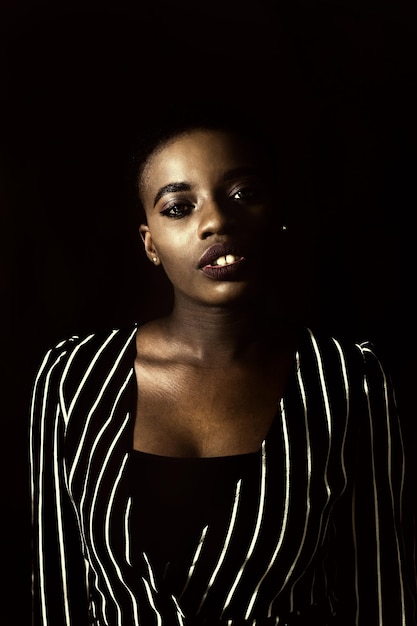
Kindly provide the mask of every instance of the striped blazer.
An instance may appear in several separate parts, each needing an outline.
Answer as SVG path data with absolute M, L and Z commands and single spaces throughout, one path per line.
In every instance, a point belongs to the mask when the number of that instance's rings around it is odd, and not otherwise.
M 134 368 L 137 325 L 131 327 L 66 339 L 45 354 L 34 382 L 31 404 L 30 443 L 33 543 L 33 618 L 35 626 L 101 626 L 248 625 L 292 624 L 364 626 L 416 626 L 416 582 L 405 562 L 408 552 L 402 528 L 402 502 L 405 473 L 403 442 L 393 393 L 388 376 L 370 343 L 346 345 L 336 338 L 324 337 L 305 328 L 301 331 L 294 369 L 270 432 L 259 451 L 259 468 L 255 492 L 239 480 L 226 515 L 222 539 L 217 545 L 210 543 L 210 528 L 205 528 L 191 561 L 168 585 L 156 579 L 147 554 L 132 555 L 132 497 L 127 474 L 132 451 L 137 389 Z

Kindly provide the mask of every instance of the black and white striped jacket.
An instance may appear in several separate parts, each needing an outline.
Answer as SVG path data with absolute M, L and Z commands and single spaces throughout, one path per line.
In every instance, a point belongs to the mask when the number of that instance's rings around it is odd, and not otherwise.
M 205 528 L 191 561 L 170 588 L 156 579 L 148 555 L 132 556 L 131 495 L 126 472 L 133 445 L 134 403 L 137 391 L 134 371 L 136 326 L 68 339 L 47 352 L 34 381 L 30 426 L 30 459 L 33 502 L 33 608 L 35 626 L 164 626 L 204 624 L 222 626 L 285 624 L 372 626 L 415 626 L 415 582 L 405 572 L 401 514 L 405 467 L 401 435 L 392 388 L 371 344 L 344 345 L 336 339 L 319 337 L 307 328 L 302 331 L 293 374 L 278 408 L 275 421 L 259 452 L 258 489 L 251 496 L 243 481 L 238 481 L 226 515 L 223 539 L 216 547 L 209 543 L 210 528 Z M 241 544 L 232 544 L 237 535 Z

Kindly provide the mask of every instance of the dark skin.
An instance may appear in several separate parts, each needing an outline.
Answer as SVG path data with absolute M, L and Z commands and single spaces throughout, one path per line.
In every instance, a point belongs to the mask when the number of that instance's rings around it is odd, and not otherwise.
M 295 331 L 276 318 L 269 272 L 273 264 L 271 251 L 272 220 L 275 199 L 273 184 L 265 174 L 266 167 L 259 153 L 243 139 L 223 131 L 196 130 L 175 138 L 149 158 L 139 186 L 148 221 L 139 228 L 147 255 L 154 264 L 162 264 L 174 288 L 174 306 L 169 316 L 144 324 L 137 333 L 137 356 L 135 370 L 138 386 L 138 401 L 133 448 L 153 454 L 180 457 L 214 457 L 256 452 L 270 429 L 294 362 L 296 339 Z M 215 244 L 234 245 L 245 252 L 241 272 L 225 280 L 207 273 L 198 265 L 202 254 Z M 232 265 L 241 259 L 233 256 L 222 256 L 221 264 Z

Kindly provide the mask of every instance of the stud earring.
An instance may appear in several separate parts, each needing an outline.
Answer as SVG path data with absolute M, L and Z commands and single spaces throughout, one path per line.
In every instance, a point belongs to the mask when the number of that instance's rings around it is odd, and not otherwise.
M 153 263 L 157 264 L 156 263 L 158 262 L 158 258 L 155 256 L 153 257 L 152 258 Z
M 282 232 L 286 232 L 288 229 L 287 225 L 283 224 L 281 226 L 281 230 Z

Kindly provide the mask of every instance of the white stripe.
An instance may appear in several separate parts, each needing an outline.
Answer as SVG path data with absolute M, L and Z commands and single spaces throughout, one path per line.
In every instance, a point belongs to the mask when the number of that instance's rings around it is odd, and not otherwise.
M 75 501 L 68 489 L 68 477 L 67 468 L 64 461 L 63 466 L 64 481 L 66 492 L 73 506 L 75 516 L 81 541 L 84 558 L 85 574 L 85 583 L 86 595 L 89 599 L 90 595 L 89 588 L 90 590 L 90 580 L 89 571 L 91 567 L 91 569 L 95 575 L 97 580 L 97 574 L 94 568 L 91 564 L 89 560 L 88 547 L 86 543 L 85 537 L 82 526 L 78 509 Z M 94 603 L 91 601 L 92 605 Z
M 204 594 L 197 611 L 197 615 L 199 613 L 205 601 L 209 591 L 213 584 L 215 580 L 223 562 L 228 548 L 233 531 L 237 515 L 239 501 L 240 497 L 242 480 L 240 479 L 237 484 L 235 492 L 233 508 L 231 517 L 224 545 L 221 553 L 216 567 L 209 581 L 208 586 Z
M 37 393 L 37 387 L 41 376 L 49 360 L 52 350 L 50 349 L 45 355 L 39 369 L 34 381 L 31 399 L 30 412 L 29 435 L 29 455 L 30 477 L 31 512 L 31 524 L 33 530 L 35 521 L 35 476 L 34 457 L 35 435 L 34 428 L 35 400 Z M 32 559 L 32 570 L 31 585 L 32 605 L 35 597 L 34 584 L 34 570 L 35 566 Z M 33 556 L 35 553 L 35 547 L 32 540 L 32 548 Z M 32 606 L 32 613 L 34 607 Z
M 306 393 L 301 373 L 302 369 L 299 365 L 297 372 L 298 383 L 303 404 L 304 415 L 306 420 L 307 468 L 309 478 L 307 490 L 307 498 L 306 503 L 307 517 L 304 529 L 303 538 L 303 542 L 300 546 L 297 556 L 280 590 L 275 596 L 269 606 L 268 616 L 272 616 L 272 605 L 287 583 L 299 557 L 303 545 L 306 537 L 308 518 L 311 512 L 311 484 L 312 462 L 308 422 L 306 418 L 308 414 Z M 292 585 L 290 599 L 290 605 L 291 611 L 294 607 L 294 600 L 295 586 L 302 578 L 306 570 L 312 562 L 316 554 L 323 526 L 323 521 L 324 513 L 330 498 L 330 491 L 327 479 L 327 467 L 330 454 L 330 447 L 329 447 L 326 464 L 325 484 L 328 497 L 320 516 L 319 530 L 315 547 L 304 569 Z M 317 344 L 310 330 L 308 329 L 311 336 L 317 357 L 316 361 L 319 368 L 322 388 L 325 389 L 324 374 L 322 363 Z M 347 416 L 349 412 L 349 400 L 347 376 L 345 363 L 342 354 L 340 354 L 347 406 Z M 347 417 L 343 436 L 342 453 L 341 461 L 342 465 L 342 469 L 345 479 L 345 484 L 342 490 L 346 489 L 347 479 L 344 456 L 343 452 L 347 433 Z M 331 423 L 329 415 L 330 408 L 327 399 L 327 395 L 323 391 L 329 435 L 329 444 L 331 433 Z M 311 590 L 311 602 L 314 603 L 314 579 Z
M 125 353 L 131 342 L 133 336 L 136 332 L 136 328 L 131 334 L 122 349 L 114 363 L 99 393 L 86 418 L 82 435 L 79 443 L 78 450 L 75 456 L 69 476 L 69 488 L 72 492 L 72 483 L 82 449 L 84 445 L 90 422 L 92 416 L 104 393 L 120 363 Z
M 30 424 L 29 428 L 30 436 L 29 457 L 30 461 L 30 479 L 32 499 L 31 513 L 32 525 L 34 524 L 34 496 L 35 490 L 34 485 L 35 481 L 34 476 L 34 437 L 35 439 L 34 426 L 35 400 L 37 392 L 37 388 L 40 378 L 52 352 L 50 349 L 46 354 L 40 367 L 34 382 L 31 400 L 30 417 Z M 60 358 L 65 355 L 65 351 L 58 359 L 54 365 L 59 362 Z
M 133 372 L 131 370 L 128 374 L 126 381 L 119 391 L 109 417 L 108 419 L 99 432 L 91 449 L 90 454 L 90 458 L 85 476 L 83 480 L 84 486 L 78 509 L 74 502 L 74 504 L 79 522 L 80 534 L 84 537 L 87 535 L 85 527 L 83 513 L 84 504 L 86 496 L 86 492 L 88 481 L 88 477 L 91 465 L 91 459 L 103 432 L 107 426 L 112 420 L 116 405 Z M 93 571 L 95 573 L 96 587 L 101 597 L 101 605 L 105 613 L 104 608 L 106 604 L 106 599 L 104 594 L 98 586 L 98 576 L 96 568 L 93 565 L 91 557 L 90 550 L 88 550 L 90 564 Z M 119 430 L 118 436 L 120 436 L 121 431 Z M 98 483 L 96 483 L 96 490 L 98 487 Z M 113 440 L 113 447 L 116 440 Z M 125 416 L 127 420 L 129 415 Z
M 111 588 L 110 580 L 106 572 L 106 569 L 100 561 L 95 545 L 93 524 L 94 516 L 94 512 L 102 480 L 110 458 L 116 445 L 122 434 L 129 420 L 129 412 L 125 418 L 103 460 L 102 466 L 96 481 L 95 487 L 91 504 L 89 522 L 89 535 L 92 549 L 101 570 L 104 580 L 106 581 L 109 593 L 113 598 L 118 614 L 118 622 L 121 626 L 122 622 L 122 617 L 120 607 L 116 600 Z M 117 481 L 121 475 L 124 466 L 128 457 L 127 453 L 122 461 L 123 464 L 116 479 Z M 104 616 L 106 613 L 105 609 L 106 601 L 103 595 L 102 602 L 102 610 Z M 108 539 L 108 524 L 107 513 L 105 531 Z M 99 434 L 96 441 L 99 439 L 106 425 L 104 425 Z M 110 558 L 115 562 L 114 558 L 108 545 Z M 118 395 L 120 395 L 120 390 Z
M 196 564 L 199 558 L 203 545 L 209 527 L 208 525 L 204 527 L 193 558 L 192 563 L 189 570 L 187 580 L 185 585 L 179 597 L 181 599 L 186 590 L 188 586 L 195 569 Z
M 94 619 L 98 619 L 97 618 L 97 611 L 95 602 L 92 598 L 90 601 L 90 609 L 92 613 Z M 100 624 L 97 620 L 97 626 L 100 626 Z
M 257 516 L 254 533 L 253 532 L 252 540 L 245 558 L 242 565 L 239 570 L 234 582 L 228 594 L 220 618 L 221 620 L 225 611 L 230 603 L 237 586 L 243 574 L 244 570 L 252 556 L 256 544 L 258 540 L 263 516 L 264 514 L 266 498 L 265 499 L 266 489 L 266 443 L 264 439 L 262 443 L 261 466 L 260 491 Z
M 67 338 L 61 341 L 57 344 L 56 343 L 55 349 L 58 349 L 62 347 L 65 343 L 79 339 L 79 336 L 77 335 L 73 335 L 69 338 Z
M 339 353 L 343 381 L 344 385 L 345 393 L 346 407 L 345 426 L 342 443 L 341 450 L 341 462 L 342 470 L 345 481 L 344 487 L 341 493 L 343 493 L 346 488 L 347 484 L 347 475 L 345 463 L 345 448 L 348 425 L 350 414 L 350 389 L 348 379 L 346 363 L 345 357 L 342 348 L 340 344 L 337 340 L 333 339 L 334 342 Z
M 350 398 L 349 385 L 345 357 L 341 345 L 336 339 L 332 338 L 339 355 L 342 379 L 345 392 L 346 409 L 345 422 L 340 452 L 340 459 L 342 471 L 344 478 L 344 484 L 339 495 L 343 494 L 348 484 L 345 462 L 345 448 L 350 412 Z M 320 534 L 322 530 L 324 511 L 329 501 L 329 496 L 322 511 L 320 518 L 319 532 L 314 550 L 304 571 L 310 564 L 315 556 L 319 541 Z M 313 579 L 311 594 L 311 603 L 314 603 L 314 581 Z M 323 540 L 326 535 L 327 529 L 327 525 L 331 519 L 329 518 L 326 523 L 326 527 L 323 534 Z M 327 588 L 326 571 L 323 568 L 323 577 Z M 331 441 L 329 439 L 329 445 L 331 445 Z M 290 607 L 294 607 L 293 602 Z M 300 580 L 300 576 L 297 580 Z
M 324 470 L 324 482 L 327 495 L 327 499 L 320 516 L 319 534 L 317 536 L 317 541 L 314 551 L 311 556 L 310 563 L 311 563 L 316 553 L 320 537 L 320 533 L 322 533 L 322 542 L 323 544 L 327 532 L 327 528 L 330 518 L 327 518 L 324 529 L 323 528 L 324 514 L 331 498 L 331 492 L 328 480 L 328 467 L 332 444 L 332 430 L 331 413 L 328 392 L 324 372 L 322 357 L 316 340 L 312 332 L 308 329 L 311 339 L 312 344 L 316 357 L 316 362 L 318 369 L 323 400 L 328 433 L 328 447 Z
M 155 580 L 152 568 L 151 567 L 149 560 L 145 552 L 142 553 L 142 554 L 145 560 L 147 567 L 152 587 L 153 588 L 156 593 L 157 591 L 157 589 Z
M 325 483 L 328 496 L 320 516 L 319 530 L 315 547 L 307 564 L 305 569 L 309 566 L 315 557 L 323 527 L 324 512 L 330 500 L 330 491 L 327 478 L 327 470 L 330 453 L 331 443 L 332 427 L 330 415 L 330 409 L 324 375 L 324 370 L 322 366 L 322 360 L 317 343 L 310 330 L 309 331 L 315 351 L 316 355 L 316 361 L 319 368 L 321 384 L 326 412 L 326 419 L 328 427 L 329 439 L 329 446 L 325 468 Z M 339 353 L 343 382 L 345 391 L 346 407 L 346 416 L 341 451 L 341 466 L 345 481 L 341 494 L 346 489 L 347 483 L 347 475 L 345 466 L 344 451 L 346 440 L 348 424 L 349 406 L 349 401 L 348 380 L 346 366 L 344 356 L 340 345 L 336 340 L 332 338 Z M 311 595 L 311 603 L 314 603 L 314 589 L 315 575 L 312 582 Z M 323 536 L 323 541 L 326 534 L 325 530 Z M 326 523 L 327 526 L 329 519 Z
M 161 626 L 162 624 L 162 619 L 160 614 L 156 607 L 152 596 L 152 592 L 148 582 L 142 576 L 142 580 L 145 586 L 145 588 L 148 598 L 149 602 L 157 617 L 157 626 Z
M 377 584 L 378 606 L 378 612 L 379 616 L 378 621 L 379 626 L 383 626 L 382 607 L 382 590 L 380 552 L 379 516 L 378 503 L 378 496 L 376 482 L 375 457 L 374 452 L 374 438 L 372 412 L 371 410 L 368 383 L 365 375 L 363 383 L 368 405 L 368 413 L 370 430 L 371 450 L 371 462 L 372 468 L 373 490 L 374 508 L 375 516 L 375 528 L 377 551 Z
M 173 601 L 177 611 L 178 622 L 180 625 L 181 626 L 185 626 L 185 624 L 183 618 L 185 618 L 185 616 L 178 603 L 174 595 L 171 595 L 171 597 Z
M 131 552 L 130 539 L 130 530 L 129 530 L 132 499 L 130 496 L 127 501 L 124 522 L 125 544 L 125 558 L 128 565 L 132 566 L 131 557 L 130 550 Z
M 78 396 L 87 376 L 88 375 L 84 375 L 83 379 L 77 391 L 74 395 L 74 399 L 68 411 L 66 409 L 63 390 L 63 384 L 67 375 L 72 362 L 74 359 L 77 353 L 81 348 L 84 345 L 94 337 L 94 334 L 90 334 L 74 348 L 69 357 L 66 365 L 63 371 L 62 376 L 59 387 L 59 395 L 61 404 L 61 408 L 65 424 L 67 424 L 71 410 L 75 402 L 75 400 Z M 92 367 L 91 364 L 87 371 L 89 373 Z
M 97 448 L 104 433 L 113 419 L 114 414 L 119 401 L 133 374 L 133 370 L 130 370 L 127 377 L 119 390 L 115 399 L 108 418 L 103 424 L 96 436 L 93 444 L 91 447 L 89 455 L 89 459 L 83 480 L 84 485 L 79 504 L 79 513 L 82 521 L 83 519 L 83 513 L 91 467 L 92 460 L 96 449 Z M 129 413 L 128 413 L 123 424 L 125 424 L 129 418 Z M 120 435 L 122 430 L 118 430 L 118 438 Z M 113 449 L 115 441 L 113 441 L 111 449 Z M 98 486 L 98 483 L 96 483 L 96 490 Z M 101 474 L 104 468 L 102 467 Z
M 328 481 L 328 466 L 332 441 L 332 430 L 331 415 L 327 388 L 324 373 L 321 355 L 315 338 L 312 332 L 309 330 L 310 335 L 316 358 L 322 392 L 322 397 L 324 402 L 326 419 L 327 423 L 329 439 L 329 445 L 326 459 L 324 479 L 329 502 L 330 494 L 330 487 Z
M 43 525 L 42 521 L 43 513 L 43 492 L 44 470 L 44 455 L 48 452 L 45 448 L 45 420 L 47 404 L 47 397 L 50 380 L 53 370 L 66 353 L 64 352 L 58 356 L 58 357 L 50 368 L 46 377 L 42 400 L 41 417 L 40 445 L 39 446 L 40 453 L 39 458 L 38 491 L 38 525 L 39 529 L 38 536 L 38 557 L 39 561 L 40 593 L 42 620 L 42 624 L 46 626 L 48 622 L 46 603 L 45 578 L 44 571 L 45 567 L 44 562 L 43 531 Z
M 113 507 L 116 490 L 120 483 L 129 456 L 127 453 L 124 457 L 112 489 L 111 491 L 105 519 L 105 532 L 106 544 L 109 556 L 113 563 L 119 578 L 123 585 L 127 590 L 131 598 L 135 626 L 139 626 L 139 620 L 137 599 L 132 592 L 131 588 L 127 585 L 123 579 L 123 575 L 112 550 L 110 542 L 110 521 L 114 514 Z M 124 424 L 126 424 L 129 419 L 129 414 L 128 412 Z
M 311 500 L 310 496 L 311 488 L 312 461 L 310 436 L 309 432 L 307 402 L 305 389 L 300 368 L 299 357 L 299 352 L 296 356 L 297 362 L 297 378 L 303 404 L 303 408 L 306 437 L 306 474 L 307 478 L 306 499 L 306 512 L 303 533 L 299 548 L 296 556 L 280 589 L 269 604 L 268 617 L 272 617 L 272 608 L 273 604 L 286 585 L 295 568 L 297 562 L 304 547 L 311 510 Z M 294 589 L 297 583 L 302 577 L 307 567 L 303 571 L 294 582 L 291 588 L 290 597 L 290 610 L 294 610 Z
M 253 593 L 248 605 L 245 615 L 245 619 L 248 620 L 249 618 L 261 586 L 264 580 L 272 567 L 275 560 L 281 548 L 287 528 L 290 496 L 290 477 L 291 471 L 290 454 L 288 434 L 286 419 L 286 414 L 283 400 L 282 398 L 280 403 L 281 409 L 281 415 L 285 449 L 285 493 L 283 517 L 280 535 L 274 552 L 267 568 L 265 572 L 259 581 Z
M 90 564 L 86 557 L 87 556 L 84 556 L 85 578 L 85 583 L 86 595 L 89 600 L 90 604 L 90 610 L 92 610 L 94 616 L 96 613 L 96 609 L 94 601 L 91 596 L 90 593 L 90 568 Z
M 388 448 L 387 452 L 388 456 L 388 478 L 395 534 L 398 567 L 401 596 L 402 620 L 402 626 L 406 626 L 405 604 L 404 591 L 404 583 L 402 573 L 402 565 L 400 548 L 395 515 L 396 507 L 392 482 L 392 451 L 391 428 L 391 417 L 389 409 L 388 389 L 387 378 L 381 363 L 373 351 L 365 347 L 361 347 L 362 353 L 368 352 L 373 355 L 377 362 L 383 378 L 384 392 L 384 398 L 386 422 Z M 400 436 L 402 451 L 402 457 L 404 460 L 404 450 L 401 435 L 401 428 L 398 420 L 398 428 Z M 372 455 L 374 479 L 374 492 L 376 495 L 375 473 L 373 449 L 372 444 Z M 401 494 L 402 493 L 404 484 L 404 462 L 402 470 Z M 371 411 L 369 411 L 372 431 L 372 424 Z M 382 606 L 382 589 L 381 591 L 381 608 Z M 370 406 L 369 397 L 368 391 L 368 406 Z M 373 430 L 371 434 L 373 445 Z M 381 609 L 381 624 L 382 622 L 382 607 Z M 380 588 L 383 586 L 380 581 Z M 377 532 L 379 536 L 379 528 Z
M 54 480 L 56 507 L 56 518 L 58 538 L 58 544 L 60 556 L 60 561 L 61 577 L 63 588 L 63 605 L 66 623 L 69 625 L 71 623 L 69 606 L 68 601 L 68 590 L 67 569 L 64 539 L 63 524 L 63 517 L 61 505 L 59 472 L 58 461 L 58 420 L 60 412 L 58 405 L 55 413 L 54 436 L 53 462 L 54 468 Z
M 316 572 L 314 569 L 311 583 L 310 604 L 313 605 L 314 603 L 314 587 L 316 579 Z M 317 543 L 314 552 L 314 554 L 317 548 Z
M 94 334 L 90 335 L 80 342 L 73 351 L 62 374 L 62 379 L 59 386 L 59 396 L 61 399 L 62 410 L 66 424 L 69 419 L 80 394 L 94 366 L 97 362 L 101 354 L 105 349 L 118 331 L 117 330 L 113 330 L 94 355 L 94 357 L 84 374 L 78 387 L 72 398 L 67 412 L 64 401 L 64 382 L 73 361 L 79 349 L 94 337 Z

